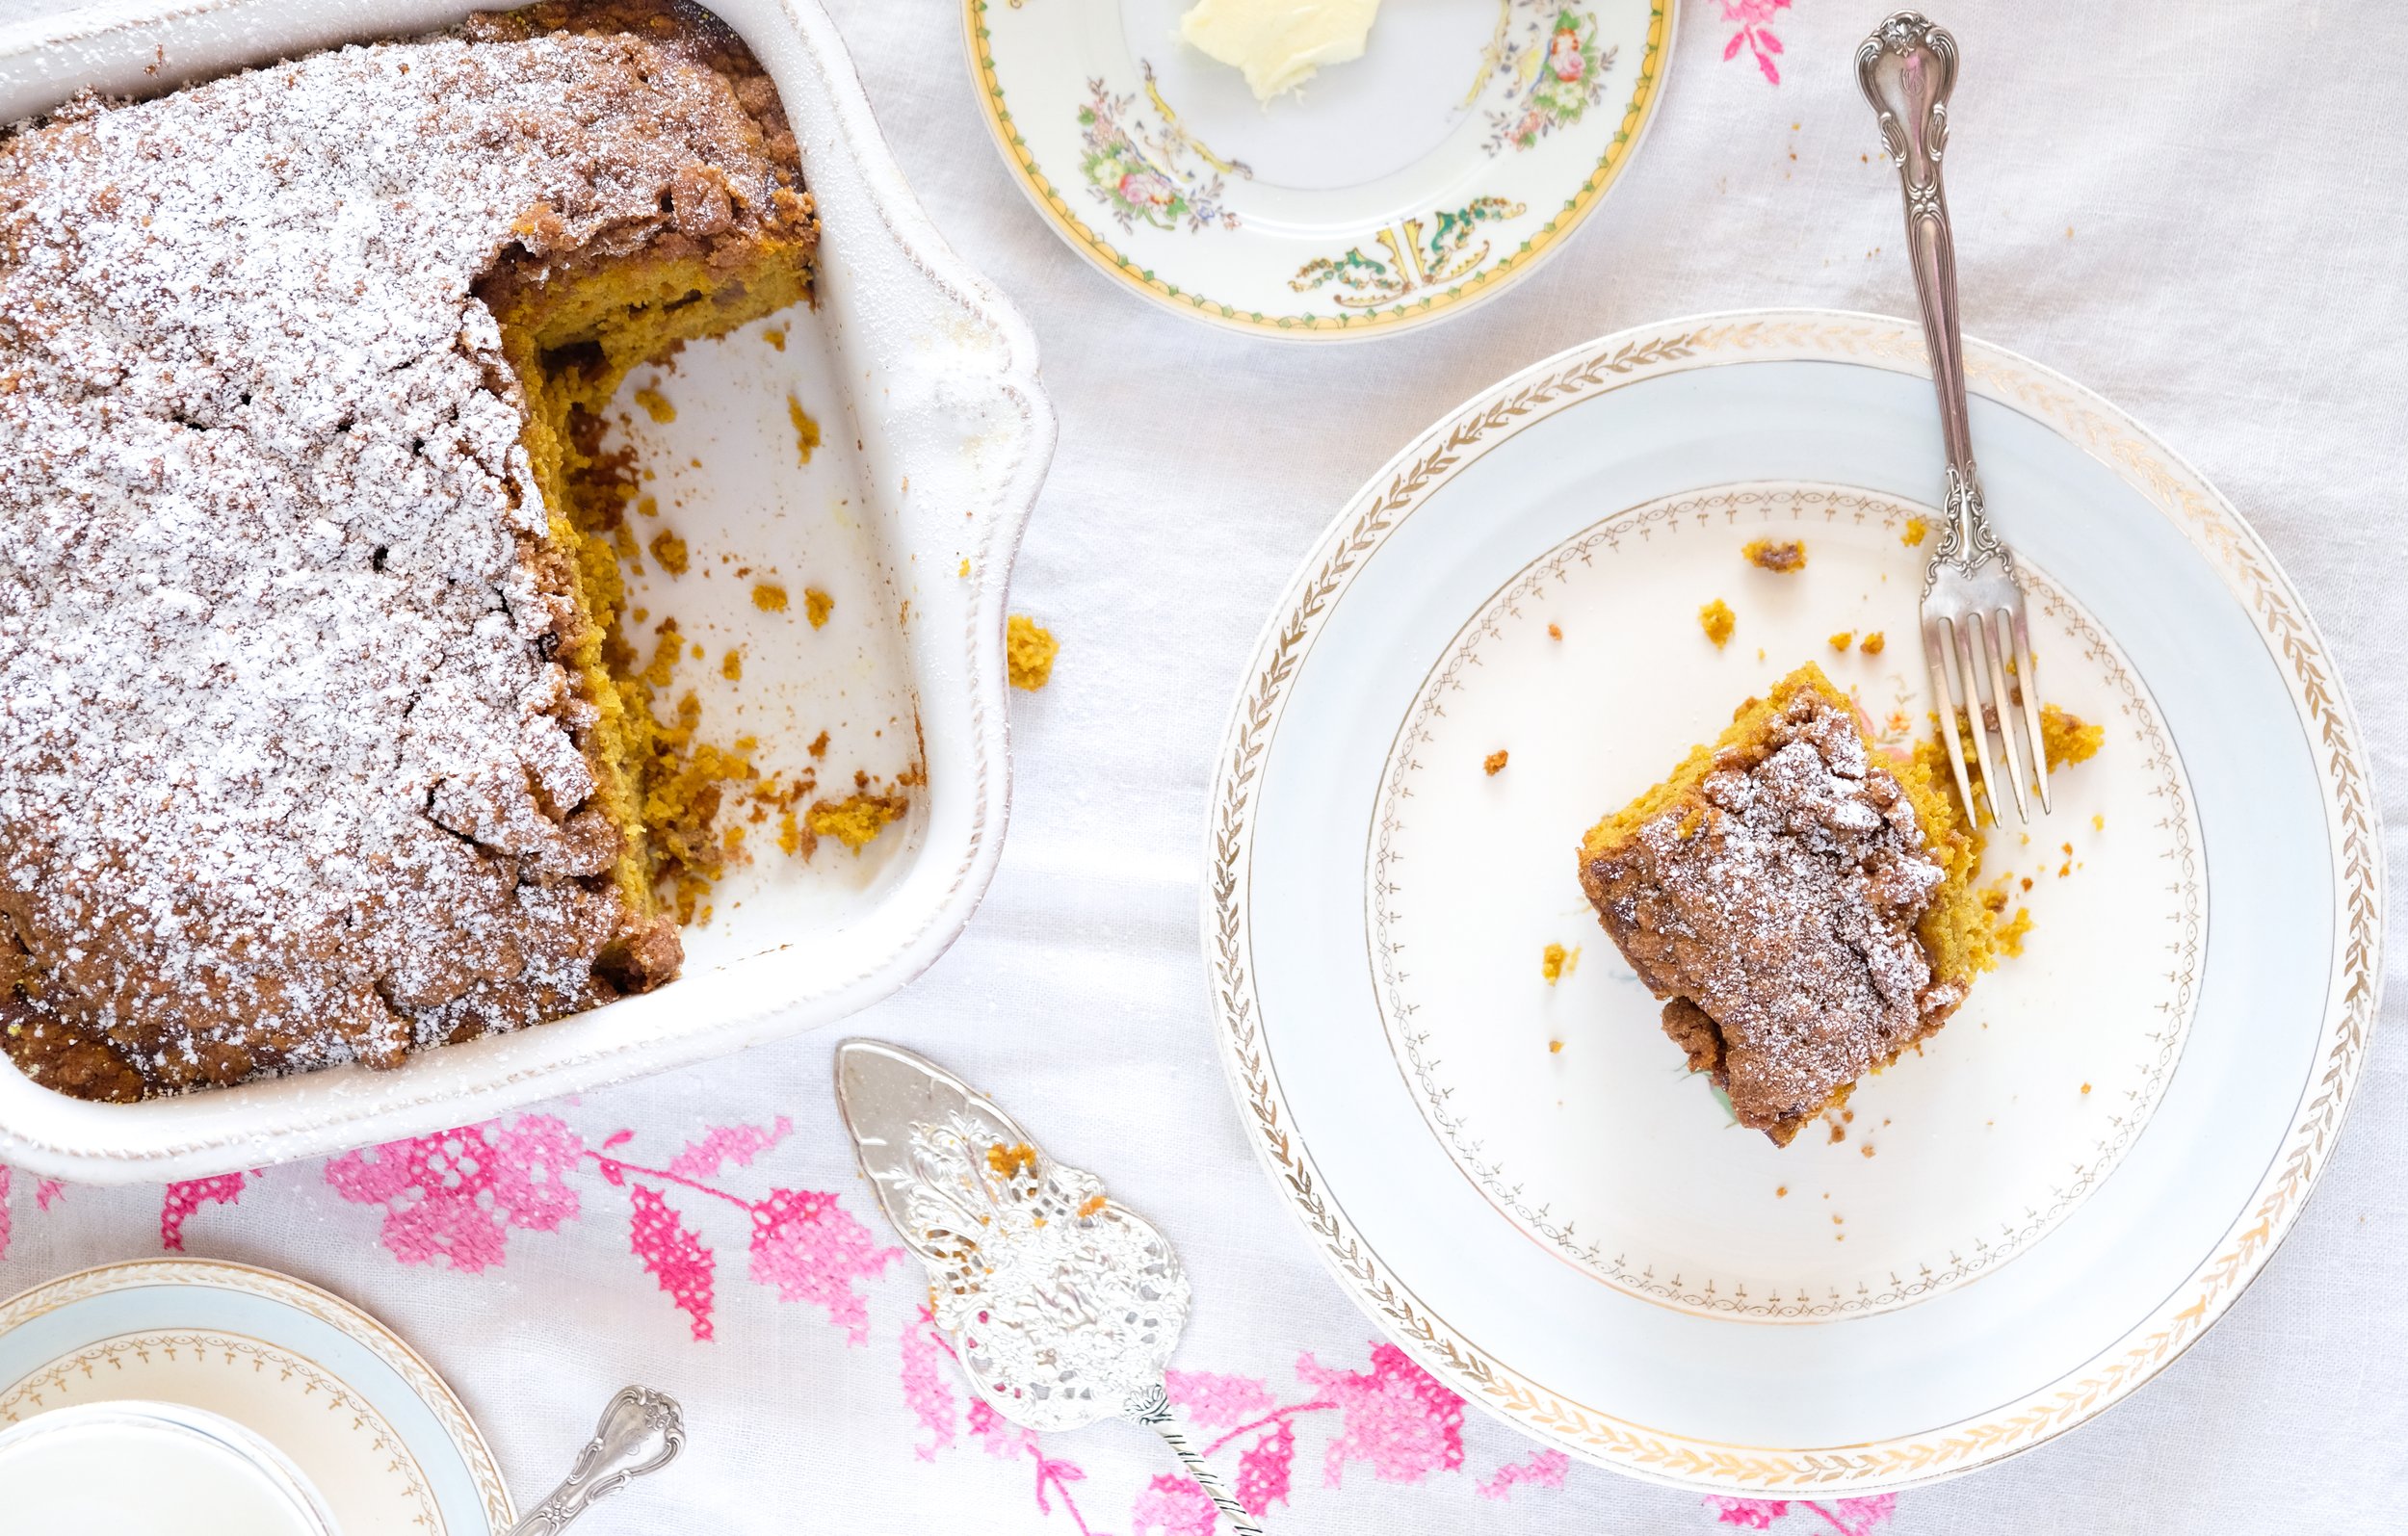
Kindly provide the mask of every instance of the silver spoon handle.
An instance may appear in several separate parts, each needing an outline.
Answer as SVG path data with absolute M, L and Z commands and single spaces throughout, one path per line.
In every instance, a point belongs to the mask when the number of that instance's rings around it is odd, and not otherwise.
M 505 1536 L 555 1536 L 594 1503 L 636 1478 L 663 1469 L 677 1456 L 684 1440 L 681 1410 L 675 1400 L 651 1389 L 632 1386 L 620 1390 L 611 1400 L 566 1478 L 537 1506 L 509 1529 Z
M 1177 1457 L 1185 1471 L 1231 1523 L 1231 1536 L 1264 1536 L 1260 1528 L 1193 1446 L 1163 1386 L 1155 1385 L 1132 1399 L 1124 1411 L 1129 1418 L 1155 1430 Z

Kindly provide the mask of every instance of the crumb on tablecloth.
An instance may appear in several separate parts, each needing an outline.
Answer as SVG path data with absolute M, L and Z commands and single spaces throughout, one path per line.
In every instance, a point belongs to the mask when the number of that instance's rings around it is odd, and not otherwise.
M 1013 614 L 1008 617 L 1007 643 L 1008 679 L 1012 687 L 1033 691 L 1046 687 L 1060 646 L 1052 633 L 1024 614 Z

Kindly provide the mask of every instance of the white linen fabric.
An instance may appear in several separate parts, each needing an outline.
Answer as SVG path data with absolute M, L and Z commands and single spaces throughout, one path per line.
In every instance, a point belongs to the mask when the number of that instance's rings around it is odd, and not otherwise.
M 1016 575 L 1014 601 L 1062 640 L 1051 687 L 1013 697 L 1014 807 L 1001 875 L 964 938 L 909 989 L 841 1029 L 542 1109 L 514 1141 L 491 1135 L 380 1183 L 358 1160 L 295 1165 L 203 1190 L 8 1188 L 0 1291 L 179 1241 L 186 1251 L 280 1267 L 360 1301 L 410 1338 L 471 1403 L 522 1499 L 548 1488 L 612 1388 L 641 1380 L 684 1399 L 692 1437 L 685 1460 L 589 1517 L 590 1530 L 1195 1532 L 1152 1437 L 1113 1424 L 1031 1445 L 979 1421 L 920 1325 L 917 1265 L 877 1258 L 890 1239 L 854 1175 L 827 1088 L 838 1035 L 868 1032 L 927 1052 L 990 1091 L 1062 1159 L 1094 1170 L 1180 1246 L 1198 1298 L 1178 1366 L 1234 1379 L 1190 1384 L 1215 1423 L 1271 1478 L 1282 1432 L 1296 1437 L 1271 1531 L 1776 1530 L 2358 1532 L 2408 1523 L 2407 1082 L 2397 971 L 2351 1120 L 2299 1229 L 2225 1321 L 2125 1407 L 1993 1471 L 1872 1504 L 1729 1507 L 1557 1459 L 1474 1410 L 1457 1429 L 1445 1403 L 1374 1355 L 1377 1333 L 1330 1280 L 1256 1164 L 1227 1095 L 1209 1025 L 1196 914 L 1211 764 L 1243 661 L 1292 565 L 1357 485 L 1417 430 L 1479 387 L 1554 351 L 1626 325 L 1715 308 L 1811 304 L 1912 313 L 1896 187 L 1852 78 L 1851 51 L 1883 8 L 1802 0 L 1689 0 L 1653 133 L 1606 204 L 1538 273 L 1463 319 L 1371 344 L 1304 347 L 1218 332 L 1138 301 L 1062 247 L 1006 176 L 973 101 L 957 6 L 945 0 L 831 0 L 886 134 L 935 222 L 1034 323 L 1063 430 Z M 2398 462 L 2408 436 L 2407 9 L 2277 1 L 2045 7 L 1994 0 L 1942 11 L 1965 53 L 1948 161 L 1967 329 L 2066 372 L 2135 414 L 2223 489 L 2283 560 L 2337 651 L 2374 755 L 2393 870 L 2408 869 L 2408 639 Z

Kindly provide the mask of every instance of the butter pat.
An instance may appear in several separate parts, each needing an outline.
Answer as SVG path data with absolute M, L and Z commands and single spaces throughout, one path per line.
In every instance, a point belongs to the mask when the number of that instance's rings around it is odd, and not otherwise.
M 1322 66 L 1360 59 L 1380 0 L 1201 0 L 1181 17 L 1180 38 L 1214 60 L 1241 69 L 1258 101 L 1266 102 L 1303 84 Z

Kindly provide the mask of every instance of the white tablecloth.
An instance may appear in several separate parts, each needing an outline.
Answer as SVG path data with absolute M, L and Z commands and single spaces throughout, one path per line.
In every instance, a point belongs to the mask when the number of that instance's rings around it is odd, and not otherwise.
M 1540 273 L 1470 318 L 1373 345 L 1299 348 L 1224 335 L 1139 303 L 1061 247 L 1006 178 L 977 115 L 951 0 L 838 0 L 834 7 L 902 165 L 946 235 L 1034 322 L 1063 430 L 1016 578 L 1015 605 L 1052 625 L 1064 646 L 1050 690 L 1012 697 L 1016 793 L 1004 868 L 969 933 L 929 976 L 856 1026 L 930 1053 L 997 1094 L 1064 1159 L 1095 1170 L 1175 1238 L 1198 1295 L 1179 1366 L 1229 1379 L 1185 1385 L 1214 1421 L 1275 1481 L 1284 1424 L 1294 1443 L 1272 1528 L 1315 1531 L 1705 1530 L 1723 1521 L 1784 1531 L 2363 1531 L 2408 1523 L 2407 1133 L 2397 983 L 2347 1131 L 2299 1230 L 2224 1322 L 2134 1400 L 2088 1427 L 1987 1472 L 1874 1504 L 1728 1508 L 1556 1458 L 1397 1368 L 1280 1208 L 1240 1132 L 1208 1028 L 1196 911 L 1210 763 L 1243 660 L 1291 565 L 1352 489 L 1416 430 L 1482 384 L 1559 348 L 1628 324 L 1715 308 L 1794 303 L 1910 312 L 1893 173 L 1879 163 L 1848 59 L 1881 7 L 1798 0 L 1688 0 L 1654 135 L 1605 207 Z M 10 1188 L 0 1291 L 179 1240 L 185 1251 L 280 1266 L 356 1299 L 398 1326 L 461 1389 L 522 1496 L 548 1485 L 610 1388 L 643 1380 L 683 1397 L 693 1432 L 687 1459 L 592 1517 L 602 1530 L 1197 1532 L 1151 1438 L 1118 1425 L 1033 1445 L 976 1419 L 920 1325 L 917 1267 L 895 1258 L 855 1177 L 826 1092 L 831 1033 L 542 1109 L 468 1190 L 381 1185 L 355 1163 L 305 1163 L 197 1191 Z M 1944 12 L 1967 54 L 1949 162 L 1968 329 L 2059 368 L 2129 408 L 2206 472 L 2264 533 L 2332 638 L 2374 749 L 2395 870 L 2408 867 L 2408 648 L 2397 466 L 2408 423 L 2407 9 L 2294 1 L 2043 6 L 1996 2 Z M 510 1198 L 550 1158 L 574 1210 Z M 1737 32 L 1752 16 L 1782 44 L 1776 84 Z M 639 1184 L 677 1214 L 633 1224 Z M 612 1184 L 604 1157 L 661 1171 Z

